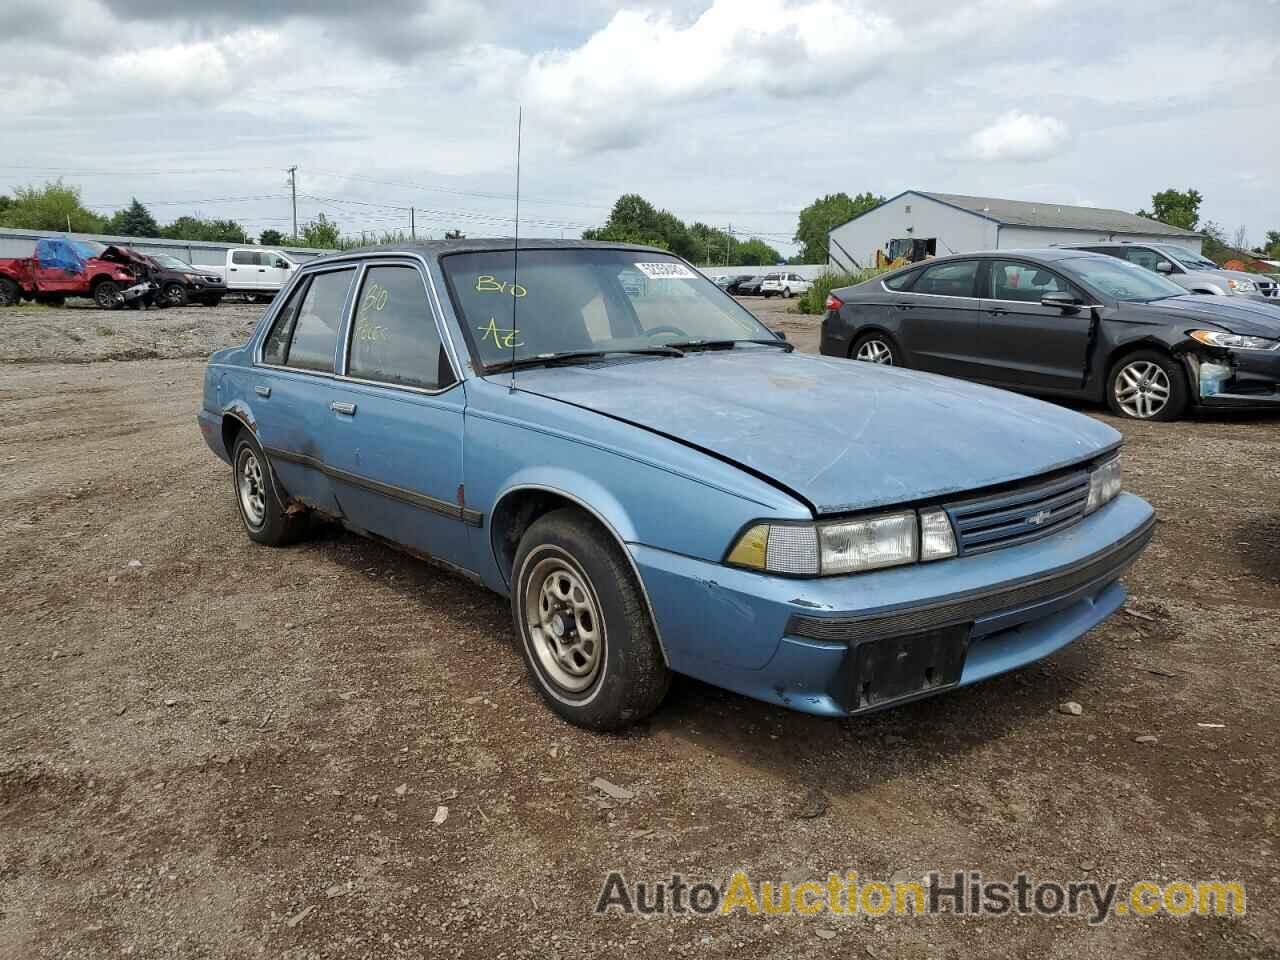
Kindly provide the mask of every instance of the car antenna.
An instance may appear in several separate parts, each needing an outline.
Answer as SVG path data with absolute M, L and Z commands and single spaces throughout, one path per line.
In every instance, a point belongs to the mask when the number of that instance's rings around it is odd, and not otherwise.
M 513 248 L 512 302 L 510 338 L 511 348 L 511 380 L 509 390 L 514 393 L 516 374 L 517 313 L 518 298 L 516 294 L 518 277 L 519 209 L 521 169 L 522 123 L 522 104 L 518 109 L 516 166 L 515 207 L 515 218 Z

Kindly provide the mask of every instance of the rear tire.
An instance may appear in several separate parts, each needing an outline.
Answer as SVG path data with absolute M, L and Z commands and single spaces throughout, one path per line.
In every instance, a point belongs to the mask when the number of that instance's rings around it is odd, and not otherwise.
M 1179 419 L 1189 403 L 1190 389 L 1185 371 L 1180 362 L 1168 355 L 1155 350 L 1143 350 L 1125 356 L 1114 364 L 1107 380 L 1107 399 L 1109 407 L 1116 415 L 1132 419 L 1165 422 Z
M 784 299 L 790 299 L 792 296 L 792 290 L 788 287 L 783 290 L 783 294 Z
M 0 306 L 17 306 L 21 300 L 21 291 L 17 283 L 7 278 L 0 277 Z
M 242 523 L 248 536 L 257 543 L 275 547 L 289 545 L 302 538 L 310 524 L 307 511 L 289 513 L 280 500 L 273 472 L 258 443 L 248 431 L 241 429 L 232 447 L 233 491 Z
M 858 361 L 891 366 L 903 366 L 901 350 L 893 339 L 886 334 L 875 331 L 861 335 L 855 339 L 850 348 L 849 357 Z
M 577 509 L 559 509 L 536 520 L 521 539 L 513 566 L 511 597 L 512 614 L 528 672 L 542 698 L 559 716 L 576 725 L 598 731 L 616 730 L 642 719 L 657 709 L 669 688 L 670 678 L 647 607 L 631 569 L 616 542 L 589 517 Z

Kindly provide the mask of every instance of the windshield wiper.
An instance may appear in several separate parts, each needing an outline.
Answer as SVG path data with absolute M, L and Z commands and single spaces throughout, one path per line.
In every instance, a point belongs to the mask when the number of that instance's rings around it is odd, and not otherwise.
M 685 351 L 706 350 L 731 350 L 739 343 L 779 347 L 790 353 L 795 349 L 794 345 L 784 339 L 752 339 L 691 340 L 670 342 L 667 346 Z
M 514 360 L 506 360 L 486 365 L 485 374 L 529 367 L 555 365 L 589 361 L 616 355 L 643 355 L 679 357 L 684 355 L 683 351 L 670 346 L 623 349 L 566 351 L 555 353 L 547 353 L 521 357 Z

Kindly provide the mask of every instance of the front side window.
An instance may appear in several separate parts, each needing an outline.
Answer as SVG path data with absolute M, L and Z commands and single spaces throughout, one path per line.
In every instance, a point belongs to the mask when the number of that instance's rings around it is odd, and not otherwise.
M 474 357 L 484 366 L 543 355 L 569 352 L 649 349 L 680 341 L 776 339 L 770 331 L 707 278 L 672 256 L 646 251 L 572 248 L 520 250 L 517 267 L 511 251 L 487 251 L 446 255 L 440 261 Z
M 974 283 L 977 272 L 978 261 L 963 261 L 942 263 L 926 268 L 912 288 L 912 292 L 918 293 L 957 297 L 972 297 L 974 293 Z
M 315 274 L 305 289 L 299 289 L 286 305 L 264 348 L 264 361 L 295 368 L 332 373 L 334 369 L 334 355 L 338 332 L 348 291 L 354 272 L 353 268 Z M 268 355 L 278 357 L 279 340 L 286 340 L 283 359 L 271 360 Z
M 411 266 L 376 266 L 368 269 L 356 301 L 355 319 L 352 326 L 347 373 L 351 377 L 432 390 L 447 385 L 453 378 L 420 274 Z
M 990 263 L 989 284 L 990 297 L 999 300 L 1033 302 L 1038 303 L 1045 294 L 1060 292 L 1072 293 L 1069 284 L 1054 274 L 1038 266 L 1014 261 L 994 261 Z

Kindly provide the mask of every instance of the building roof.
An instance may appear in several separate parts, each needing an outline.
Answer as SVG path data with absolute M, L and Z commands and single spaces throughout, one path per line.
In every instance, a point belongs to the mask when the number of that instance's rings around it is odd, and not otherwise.
M 1201 236 L 1195 232 L 1120 210 L 930 192 L 924 191 L 908 191 L 976 214 L 1005 225 L 1097 231 L 1101 232 L 1188 237 Z

